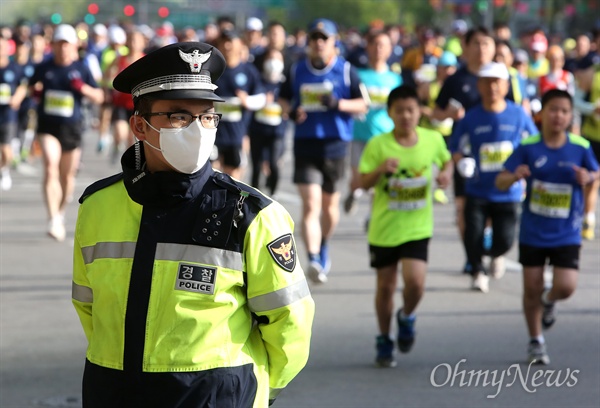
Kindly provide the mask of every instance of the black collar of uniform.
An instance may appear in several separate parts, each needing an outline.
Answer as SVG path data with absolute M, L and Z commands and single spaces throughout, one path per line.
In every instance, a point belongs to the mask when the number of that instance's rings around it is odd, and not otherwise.
M 152 173 L 145 169 L 145 157 L 142 142 L 137 142 L 123 154 L 121 161 L 124 178 L 124 184 L 132 200 L 143 206 L 164 207 L 169 207 L 194 198 L 200 194 L 205 183 L 214 173 L 210 162 L 206 163 L 200 170 L 192 174 L 187 174 L 176 172 L 161 171 Z M 136 165 L 136 154 L 137 158 L 138 165 Z

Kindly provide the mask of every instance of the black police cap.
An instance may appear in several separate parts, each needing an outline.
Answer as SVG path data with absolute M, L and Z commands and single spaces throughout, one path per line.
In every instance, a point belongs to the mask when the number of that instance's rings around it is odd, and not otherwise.
M 116 90 L 125 93 L 132 94 L 133 98 L 146 97 L 152 99 L 174 100 L 179 99 L 203 99 L 217 101 L 224 101 L 213 92 L 218 88 L 214 84 L 224 71 L 226 66 L 225 59 L 219 50 L 208 44 L 197 42 L 180 42 L 162 47 L 146 55 L 133 63 L 117 75 L 112 83 Z

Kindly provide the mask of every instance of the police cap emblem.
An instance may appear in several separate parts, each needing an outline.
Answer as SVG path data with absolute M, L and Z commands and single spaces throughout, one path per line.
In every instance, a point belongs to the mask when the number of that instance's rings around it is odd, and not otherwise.
M 218 87 L 214 84 L 224 71 L 226 66 L 225 59 L 219 50 L 208 44 L 199 42 L 182 42 L 168 45 L 151 52 L 133 63 L 117 75 L 113 82 L 114 88 L 120 92 L 132 94 L 133 98 L 143 97 L 153 99 L 175 100 L 180 99 L 203 99 L 217 101 L 224 101 L 214 92 Z

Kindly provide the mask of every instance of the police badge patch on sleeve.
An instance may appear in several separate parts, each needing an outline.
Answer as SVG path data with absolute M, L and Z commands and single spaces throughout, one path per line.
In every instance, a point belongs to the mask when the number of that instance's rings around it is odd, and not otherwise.
M 267 245 L 269 252 L 277 264 L 286 271 L 291 272 L 295 269 L 296 261 L 296 250 L 294 240 L 292 234 L 285 234 Z

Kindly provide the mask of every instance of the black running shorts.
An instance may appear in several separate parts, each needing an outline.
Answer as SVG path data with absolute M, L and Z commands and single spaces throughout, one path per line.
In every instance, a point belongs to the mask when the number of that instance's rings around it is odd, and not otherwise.
M 71 151 L 82 146 L 82 125 L 79 123 L 67 123 L 61 124 L 45 122 L 39 122 L 37 132 L 39 134 L 48 134 L 58 139 L 61 145 L 63 151 Z
M 428 258 L 428 246 L 429 238 L 418 240 L 410 241 L 395 247 L 382 247 L 369 245 L 370 261 L 370 266 L 374 268 L 380 268 L 397 264 L 402 258 L 409 258 L 421 260 L 427 262 Z
M 296 184 L 317 184 L 321 185 L 323 192 L 333 194 L 339 190 L 339 183 L 343 178 L 346 165 L 346 157 L 336 159 L 314 158 L 295 158 L 293 182 Z
M 549 260 L 549 264 L 558 267 L 579 270 L 580 245 L 573 245 L 545 248 L 536 247 L 523 244 L 519 244 L 519 262 L 525 267 L 543 266 L 546 264 L 546 260 Z

